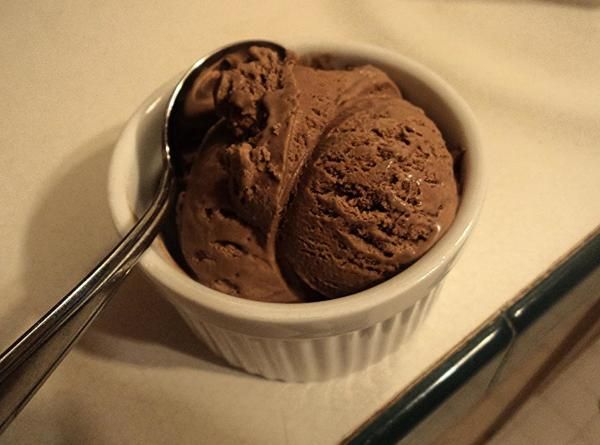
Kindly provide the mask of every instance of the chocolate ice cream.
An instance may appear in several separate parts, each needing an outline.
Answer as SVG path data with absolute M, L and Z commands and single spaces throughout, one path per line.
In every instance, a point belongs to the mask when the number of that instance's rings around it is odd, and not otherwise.
M 177 218 L 181 251 L 191 273 L 200 283 L 229 294 L 255 300 L 278 302 L 297 302 L 339 297 L 365 289 L 398 273 L 424 254 L 442 235 L 454 219 L 458 198 L 452 158 L 438 129 L 423 111 L 402 98 L 400 91 L 384 72 L 369 65 L 343 70 L 326 70 L 304 65 L 291 53 L 283 57 L 270 49 L 254 47 L 246 54 L 238 54 L 217 65 L 207 78 L 198 82 L 199 88 L 188 104 L 189 121 L 201 127 L 209 114 L 215 123 L 197 146 L 179 201 Z

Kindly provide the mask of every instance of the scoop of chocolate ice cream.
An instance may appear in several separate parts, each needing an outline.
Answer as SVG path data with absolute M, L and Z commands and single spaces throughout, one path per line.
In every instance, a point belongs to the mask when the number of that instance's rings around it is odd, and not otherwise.
M 291 202 L 280 231 L 279 251 L 281 259 L 300 280 L 314 291 L 329 298 L 342 296 L 365 289 L 397 273 L 425 253 L 446 230 L 454 218 L 458 200 L 452 158 L 438 129 L 422 110 L 399 97 L 381 96 L 355 100 L 340 113 L 325 134 L 303 176 L 296 195 Z

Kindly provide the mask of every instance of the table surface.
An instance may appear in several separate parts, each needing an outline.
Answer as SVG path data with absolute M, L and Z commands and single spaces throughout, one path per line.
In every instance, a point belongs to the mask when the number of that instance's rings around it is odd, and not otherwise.
M 272 1 L 207 2 L 165 1 L 63 1 L 57 2 L 0 2 L 0 101 L 4 108 L 0 122 L 0 252 L 0 350 L 8 345 L 79 280 L 117 240 L 106 201 L 107 168 L 113 146 L 126 119 L 146 96 L 205 52 L 234 40 L 261 37 L 290 43 L 301 39 L 354 40 L 384 46 L 418 60 L 448 80 L 471 105 L 482 127 L 490 172 L 487 199 L 479 222 L 461 258 L 447 278 L 439 298 L 422 328 L 398 352 L 364 372 L 323 383 L 295 384 L 267 381 L 229 368 L 200 345 L 175 312 L 140 273 L 135 270 L 103 314 L 3 436 L 10 443 L 274 443 L 334 443 L 343 439 L 519 294 L 598 226 L 600 219 L 600 145 L 600 87 L 600 1 L 519 1 L 515 0 L 397 1 L 366 2 L 318 1 L 292 3 Z

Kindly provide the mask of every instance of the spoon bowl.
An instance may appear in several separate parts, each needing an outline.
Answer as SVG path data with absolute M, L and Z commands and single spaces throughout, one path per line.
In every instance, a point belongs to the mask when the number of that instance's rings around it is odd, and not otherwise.
M 252 47 L 256 46 L 269 48 L 277 52 L 281 59 L 285 59 L 286 51 L 284 47 L 273 42 L 262 40 L 250 40 L 236 43 L 221 48 L 195 62 L 186 72 L 175 86 L 166 106 L 162 138 L 164 160 L 175 169 L 178 176 L 182 174 L 185 163 L 183 157 L 186 153 L 186 148 L 182 140 L 189 138 L 201 141 L 205 132 L 211 127 L 214 122 L 211 112 L 212 97 L 197 97 L 207 89 L 202 87 L 213 79 L 205 75 L 228 57 L 246 53 Z M 194 135 L 190 135 L 189 126 L 193 126 Z M 205 131 L 198 131 L 198 126 Z

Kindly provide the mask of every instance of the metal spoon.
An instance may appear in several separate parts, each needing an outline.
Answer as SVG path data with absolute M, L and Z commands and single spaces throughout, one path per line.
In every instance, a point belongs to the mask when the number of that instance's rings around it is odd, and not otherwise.
M 196 79 L 207 69 L 229 54 L 242 52 L 253 46 L 269 47 L 284 57 L 285 49 L 279 45 L 266 41 L 243 41 L 220 49 L 196 62 L 186 73 L 174 88 L 168 103 L 164 120 L 162 144 L 163 169 L 156 194 L 148 209 L 124 238 L 84 279 L 5 351 L 0 355 L 0 433 L 7 427 L 56 367 L 109 300 L 117 285 L 127 276 L 142 254 L 150 245 L 159 232 L 167 214 L 175 200 L 175 175 L 178 153 L 172 148 L 170 131 L 174 125 L 174 117 L 180 112 Z

